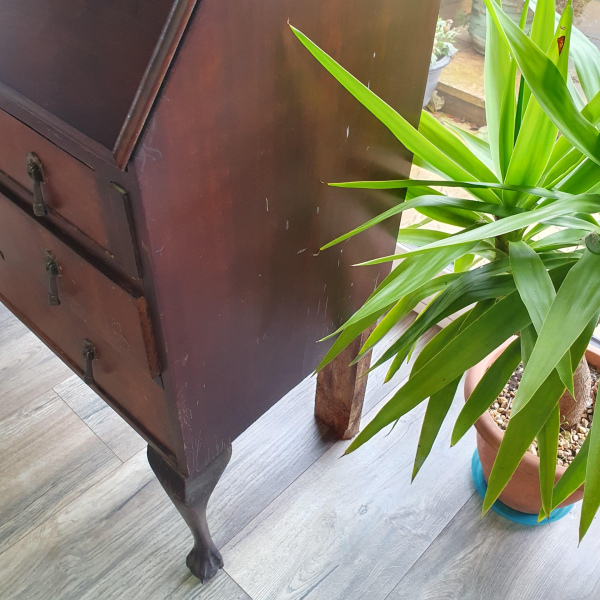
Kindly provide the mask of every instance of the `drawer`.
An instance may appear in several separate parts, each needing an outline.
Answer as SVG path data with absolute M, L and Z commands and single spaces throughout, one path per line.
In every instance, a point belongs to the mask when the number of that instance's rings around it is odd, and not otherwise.
M 59 148 L 7 113 L 0 110 L 0 171 L 29 193 L 25 199 L 33 214 L 33 195 L 34 183 L 27 166 L 39 161 L 43 178 L 40 188 L 47 215 L 43 217 L 70 234 L 69 227 L 92 242 L 91 250 L 102 253 L 104 257 L 118 262 L 129 276 L 138 278 L 139 274 L 129 219 L 128 198 L 126 192 L 110 182 L 102 182 L 94 170 Z
M 80 375 L 87 374 L 92 386 L 119 408 L 144 433 L 149 434 L 166 448 L 170 447 L 166 402 L 163 391 L 152 379 L 160 373 L 145 299 L 120 287 L 44 228 L 15 204 L 0 194 L 0 296 L 7 305 Z

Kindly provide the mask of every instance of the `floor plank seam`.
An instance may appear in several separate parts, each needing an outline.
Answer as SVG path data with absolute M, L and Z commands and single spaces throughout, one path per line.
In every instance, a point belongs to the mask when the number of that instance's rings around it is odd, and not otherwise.
M 458 508 L 444 526 L 416 559 L 405 573 L 398 581 L 383 600 L 388 600 L 401 583 L 415 567 L 438 539 L 450 526 L 457 517 L 458 515 L 473 497 L 477 495 L 477 491 L 475 489 L 470 496 L 468 496 L 464 503 Z
M 49 388 L 34 396 L 31 401 L 35 401 L 43 396 L 48 393 L 52 392 L 58 396 L 64 403 L 64 400 L 55 392 L 54 387 L 49 387 Z M 13 417 L 18 413 L 23 410 L 23 406 L 17 408 L 13 411 L 5 415 L 0 419 L 0 423 L 1 423 Z M 68 378 L 61 382 L 55 385 L 59 385 L 65 382 Z M 2 373 L 2 369 L 0 369 L 0 376 Z
M 106 443 L 88 424 L 85 420 L 81 418 L 56 390 L 53 386 L 52 390 L 57 396 L 68 408 L 85 426 L 89 430 L 93 433 L 96 438 L 101 441 L 104 446 L 119 460 L 121 464 L 126 464 Z
M 78 501 L 81 497 L 92 489 L 99 485 L 114 474 L 115 471 L 120 468 L 124 464 L 122 460 L 120 465 L 118 464 L 103 477 L 96 482 L 89 488 L 74 498 L 55 512 L 49 515 L 34 528 L 29 531 L 20 538 L 5 548 L 0 553 L 0 557 L 14 546 L 18 542 L 20 542 L 34 533 L 43 526 L 58 513 L 61 512 L 71 506 L 74 502 Z M 126 461 L 127 462 L 143 452 L 145 453 L 144 449 Z
M 254 600 L 254 599 L 242 586 L 239 582 L 235 580 L 233 576 L 228 572 L 226 567 L 223 567 L 222 570 L 247 597 L 250 600 Z
M 317 458 L 301 472 L 297 476 L 297 477 L 281 490 L 269 503 L 239 530 L 232 535 L 220 545 L 220 549 L 223 548 L 242 531 L 248 527 L 283 494 L 315 464 L 323 455 L 340 442 L 347 442 L 350 440 L 338 440 L 321 455 Z M 409 377 L 406 377 L 393 388 L 387 396 L 368 410 L 362 417 L 363 419 L 370 414 L 388 400 L 390 396 L 394 394 L 406 381 Z

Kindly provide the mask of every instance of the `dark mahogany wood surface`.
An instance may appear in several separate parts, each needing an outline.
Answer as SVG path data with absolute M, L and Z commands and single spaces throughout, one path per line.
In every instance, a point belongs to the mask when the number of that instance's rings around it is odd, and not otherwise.
M 134 364 L 149 371 L 152 378 L 160 373 L 151 333 L 146 334 L 145 329 L 150 329 L 145 300 L 130 294 L 95 268 L 65 244 L 30 218 L 4 196 L 0 196 L 2 221 L 0 225 L 1 263 L 4 268 L 26 276 L 38 288 L 37 298 L 41 304 L 47 303 L 49 284 L 49 278 L 46 267 L 49 252 L 55 260 L 59 273 L 56 279 L 56 293 L 60 302 L 55 312 L 68 311 L 75 314 L 117 349 Z
M 398 141 L 315 62 L 287 27 L 288 18 L 414 124 L 418 123 L 438 6 L 438 0 L 326 0 L 264 0 L 231 4 L 218 0 L 203 0 L 197 7 L 135 155 L 135 171 L 138 177 L 146 226 L 144 252 L 152 270 L 156 299 L 153 308 L 162 326 L 165 387 L 179 414 L 183 439 L 180 470 L 197 472 L 316 366 L 328 345 L 316 343 L 349 316 L 384 277 L 390 266 L 352 268 L 354 263 L 394 252 L 398 220 L 392 220 L 340 246 L 320 253 L 319 246 L 390 206 L 394 200 L 383 193 L 332 189 L 321 182 L 408 176 L 411 157 Z
M 0 0 L 0 81 L 10 88 L 102 145 L 112 149 L 119 135 L 173 6 L 173 0 Z
M 92 364 L 95 387 L 137 423 L 146 438 L 170 450 L 170 427 L 163 390 L 152 379 L 160 372 L 145 299 L 131 295 L 101 273 L 7 198 L 0 193 L 0 298 L 78 374 L 85 372 L 84 345 L 88 340 L 95 349 L 96 357 Z M 59 271 L 56 281 L 56 290 L 60 305 L 49 304 L 49 276 L 46 267 L 49 252 L 56 261 Z
M 134 241 L 131 234 L 127 209 L 128 198 L 119 195 L 118 189 L 104 177 L 4 111 L 0 110 L 0 177 L 4 174 L 30 193 L 14 188 L 23 198 L 23 202 L 31 205 L 33 184 L 27 173 L 27 158 L 30 153 L 35 153 L 43 165 L 45 181 L 42 185 L 42 191 L 48 214 L 45 218 L 65 230 L 70 225 L 91 241 L 90 247 L 97 246 L 101 253 L 118 262 L 132 279 L 138 277 L 138 266 L 136 262 Z

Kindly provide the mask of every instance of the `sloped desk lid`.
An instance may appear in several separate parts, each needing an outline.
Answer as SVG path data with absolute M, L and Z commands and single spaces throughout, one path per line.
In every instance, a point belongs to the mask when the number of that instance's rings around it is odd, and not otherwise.
M 114 162 L 121 168 L 126 165 L 193 8 L 196 0 L 0 0 L 0 96 L 10 97 L 14 105 L 26 106 L 29 114 L 50 124 L 53 129 L 79 139 L 80 144 Z

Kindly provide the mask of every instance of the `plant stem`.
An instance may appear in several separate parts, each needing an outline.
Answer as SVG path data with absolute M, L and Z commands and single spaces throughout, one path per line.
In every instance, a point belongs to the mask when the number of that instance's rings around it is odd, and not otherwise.
M 507 235 L 502 235 L 494 238 L 496 248 L 502 251 L 508 255 L 509 253 L 509 247 L 508 243 L 509 241 L 506 236 Z

